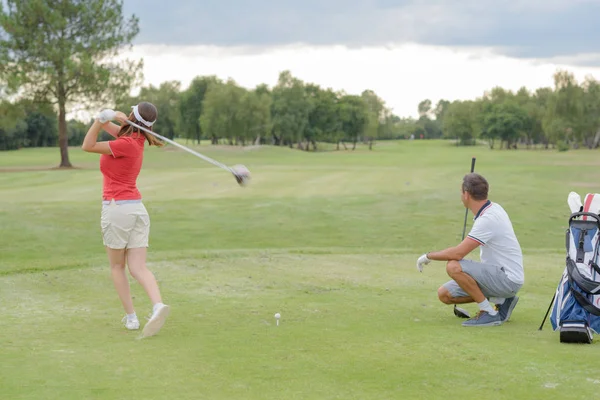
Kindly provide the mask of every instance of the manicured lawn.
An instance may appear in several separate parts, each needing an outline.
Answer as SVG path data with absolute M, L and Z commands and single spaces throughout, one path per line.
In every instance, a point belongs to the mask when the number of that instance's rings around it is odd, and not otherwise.
M 566 200 L 569 192 L 600 193 L 600 163 L 597 151 L 492 151 L 485 147 L 458 148 L 444 142 L 379 142 L 371 152 L 363 146 L 354 151 L 308 153 L 284 148 L 267 147 L 246 149 L 202 146 L 198 150 L 226 164 L 245 164 L 253 173 L 252 185 L 241 189 L 230 174 L 173 147 L 148 150 L 139 182 L 152 222 L 149 265 L 159 280 L 165 301 L 172 306 L 172 314 L 158 336 L 143 340 L 120 325 L 123 311 L 112 284 L 100 234 L 101 176 L 98 169 L 98 156 L 71 149 L 75 170 L 56 170 L 59 149 L 30 149 L 0 154 L 0 300 L 2 307 L 0 361 L 0 399 L 199 399 L 398 399 L 403 398 L 456 399 L 588 398 L 598 393 L 600 380 L 591 373 L 596 360 L 595 346 L 562 345 L 548 322 L 542 332 L 537 331 L 564 268 L 564 234 L 569 214 Z M 431 263 L 422 274 L 414 266 L 420 254 L 454 245 L 461 239 L 464 211 L 460 199 L 460 180 L 469 169 L 472 155 L 477 157 L 476 169 L 491 181 L 491 200 L 501 203 L 510 215 L 525 254 L 526 282 L 510 322 L 496 328 L 467 329 L 436 296 L 436 289 L 448 279 L 442 263 Z M 139 284 L 131 280 L 138 316 L 148 315 L 151 307 Z M 281 312 L 280 326 L 275 325 L 274 313 Z

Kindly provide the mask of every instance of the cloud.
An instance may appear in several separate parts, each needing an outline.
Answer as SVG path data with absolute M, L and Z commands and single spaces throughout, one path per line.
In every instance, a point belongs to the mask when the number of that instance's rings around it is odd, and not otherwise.
M 496 86 L 515 91 L 524 86 L 533 91 L 540 87 L 553 87 L 553 74 L 560 68 L 572 71 L 580 83 L 588 74 L 600 79 L 600 68 L 566 66 L 560 62 L 532 61 L 496 55 L 488 49 L 463 49 L 413 44 L 350 49 L 344 46 L 303 46 L 297 45 L 275 46 L 255 54 L 247 49 L 212 46 L 167 46 L 145 45 L 135 46 L 133 50 L 122 57 L 144 58 L 145 84 L 159 85 L 165 81 L 173 80 L 181 82 L 183 89 L 187 88 L 192 79 L 198 76 L 215 75 L 222 79 L 232 78 L 240 85 L 250 89 L 264 82 L 271 87 L 276 84 L 279 73 L 284 70 L 290 70 L 293 75 L 305 81 L 353 94 L 358 94 L 367 89 L 374 90 L 397 115 L 417 117 L 417 104 L 424 99 L 430 99 L 434 104 L 441 99 L 452 100 L 474 99 Z
M 493 0 L 308 0 L 301 1 L 278 0 L 217 0 L 198 2 L 194 0 L 179 0 L 169 7 L 161 0 L 127 0 L 125 7 L 126 14 L 135 13 L 140 19 L 141 32 L 134 44 L 241 46 L 254 49 L 298 43 L 323 46 L 342 45 L 351 48 L 410 43 L 446 46 L 469 46 L 494 48 L 498 53 L 520 58 L 543 58 L 577 56 L 572 58 L 583 64 L 594 57 L 580 57 L 581 54 L 600 54 L 600 26 L 597 22 L 600 12 L 600 0 L 512 0 L 508 2 Z

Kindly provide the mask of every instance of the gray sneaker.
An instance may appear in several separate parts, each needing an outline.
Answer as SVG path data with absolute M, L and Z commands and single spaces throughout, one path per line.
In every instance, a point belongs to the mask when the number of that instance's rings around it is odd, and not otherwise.
M 516 305 L 519 299 L 518 295 L 513 297 L 505 299 L 504 303 L 498 307 L 498 311 L 499 313 L 502 317 L 502 321 L 504 322 L 508 321 L 510 317 L 512 312 Z
M 502 317 L 499 312 L 492 316 L 486 311 L 479 311 L 479 313 L 474 317 L 462 323 L 462 326 L 468 327 L 473 326 L 497 326 L 503 323 Z

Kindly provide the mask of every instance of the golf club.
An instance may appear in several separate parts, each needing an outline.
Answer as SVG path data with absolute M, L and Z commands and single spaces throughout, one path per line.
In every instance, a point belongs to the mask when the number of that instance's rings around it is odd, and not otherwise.
M 454 315 L 461 318 L 470 318 L 470 314 L 465 310 L 454 305 Z M 468 207 L 465 211 L 464 223 L 462 235 L 462 239 L 460 240 L 464 240 L 466 232 L 466 228 L 468 213 Z M 476 159 L 474 156 L 472 159 L 470 172 L 473 174 L 475 165 Z
M 567 198 L 567 202 L 571 213 L 579 212 L 583 211 L 583 207 L 580 195 L 575 192 L 570 192 Z M 542 330 L 546 320 L 549 314 L 553 304 L 556 297 L 556 291 L 551 300 L 546 313 L 538 329 L 540 331 Z M 568 241 L 568 236 L 566 240 Z M 568 242 L 567 244 L 568 247 Z
M 230 167 L 223 164 L 186 147 L 159 134 L 141 126 L 131 121 L 127 120 L 125 122 L 143 131 L 153 135 L 162 140 L 194 155 L 208 162 L 233 174 L 237 182 L 241 186 L 245 186 L 250 179 L 250 172 L 244 165 L 237 165 L 233 167 Z
M 570 192 L 567 199 L 567 202 L 569 206 L 571 213 L 580 212 L 583 210 L 583 207 L 580 195 L 575 192 Z
M 539 328 L 537 329 L 540 331 L 542 330 L 546 320 L 548 316 L 554 302 L 556 295 L 556 291 L 553 296 L 552 300 L 551 300 L 546 313 L 543 319 Z

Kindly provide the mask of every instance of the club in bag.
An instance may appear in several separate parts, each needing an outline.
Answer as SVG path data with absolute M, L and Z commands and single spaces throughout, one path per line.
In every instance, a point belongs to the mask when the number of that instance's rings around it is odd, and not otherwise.
M 571 213 L 574 213 L 583 211 L 583 207 L 580 195 L 575 192 L 569 192 L 567 199 L 567 203 L 569 207 Z M 538 329 L 540 331 L 542 330 L 554 302 L 556 295 L 556 291 L 551 300 L 547 310 L 543 319 Z
M 454 305 L 454 315 L 460 318 L 470 318 L 470 314 L 465 310 L 461 308 Z M 462 239 L 463 241 L 466 233 L 466 228 L 468 213 L 468 207 L 465 211 L 464 223 L 462 235 Z M 473 173 L 475 165 L 476 159 L 474 156 L 472 159 L 470 172 Z
M 247 185 L 251 177 L 248 169 L 242 165 L 236 165 L 232 167 L 227 166 L 219 162 L 201 154 L 180 144 L 135 123 L 131 121 L 127 120 L 125 122 L 164 141 L 190 153 L 204 160 L 229 172 L 232 173 L 239 185 L 243 186 Z
M 546 320 L 548 316 L 554 302 L 556 296 L 556 292 L 555 292 L 551 300 L 546 313 L 543 319 L 539 328 L 537 329 L 540 331 L 542 330 Z
M 583 211 L 583 206 L 580 195 L 575 192 L 570 192 L 568 196 L 567 201 L 571 213 L 579 212 Z

